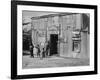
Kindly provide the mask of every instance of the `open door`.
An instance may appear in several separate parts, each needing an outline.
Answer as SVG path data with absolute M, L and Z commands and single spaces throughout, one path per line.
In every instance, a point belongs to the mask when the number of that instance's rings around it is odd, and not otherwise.
M 58 39 L 58 34 L 51 34 L 50 37 L 50 55 L 58 54 L 58 49 L 57 45 Z

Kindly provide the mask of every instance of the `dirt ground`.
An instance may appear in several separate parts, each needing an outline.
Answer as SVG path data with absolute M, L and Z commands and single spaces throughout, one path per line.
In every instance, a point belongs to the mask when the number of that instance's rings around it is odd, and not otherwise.
M 41 59 L 36 57 L 35 58 L 31 58 L 30 55 L 24 55 L 22 58 L 22 67 L 23 69 L 34 68 L 41 68 L 54 67 L 63 67 L 67 66 L 65 67 L 70 66 L 84 66 L 89 65 L 89 60 L 88 59 L 84 59 L 72 58 L 66 58 L 55 56 L 53 56 L 46 58 Z

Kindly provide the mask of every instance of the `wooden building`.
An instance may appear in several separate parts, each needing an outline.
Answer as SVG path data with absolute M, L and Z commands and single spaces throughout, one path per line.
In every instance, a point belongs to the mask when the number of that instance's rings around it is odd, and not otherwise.
M 77 13 L 60 13 L 56 14 L 52 14 L 35 17 L 30 18 L 32 19 L 32 41 L 33 45 L 36 45 L 42 43 L 40 42 L 44 42 L 49 41 L 50 43 L 50 55 L 56 54 L 63 57 L 67 57 L 80 58 L 89 58 L 89 26 L 90 25 L 85 25 L 84 21 L 84 17 L 83 14 Z M 87 15 L 86 13 L 85 15 Z M 87 23 L 89 24 L 89 22 Z

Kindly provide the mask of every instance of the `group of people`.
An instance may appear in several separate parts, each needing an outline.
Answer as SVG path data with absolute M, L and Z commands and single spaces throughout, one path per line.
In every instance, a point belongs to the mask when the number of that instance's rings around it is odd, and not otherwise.
M 30 48 L 30 53 L 31 57 L 33 57 L 34 59 L 35 56 L 40 58 L 44 58 L 49 56 L 49 52 L 50 48 L 49 40 L 48 42 L 42 43 L 36 45 L 32 45 L 31 43 Z

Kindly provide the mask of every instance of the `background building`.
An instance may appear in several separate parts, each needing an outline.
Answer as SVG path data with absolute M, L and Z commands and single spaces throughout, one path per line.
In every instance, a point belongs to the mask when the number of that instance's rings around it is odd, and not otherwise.
M 55 14 L 51 14 L 35 17 L 30 18 L 32 19 L 31 24 L 32 36 L 31 34 L 32 38 L 32 42 L 34 46 L 35 45 L 40 44 L 40 43 L 49 41 L 50 43 L 50 55 L 56 54 L 63 57 L 67 57 L 82 58 L 89 58 L 89 14 L 72 13 L 59 13 Z

